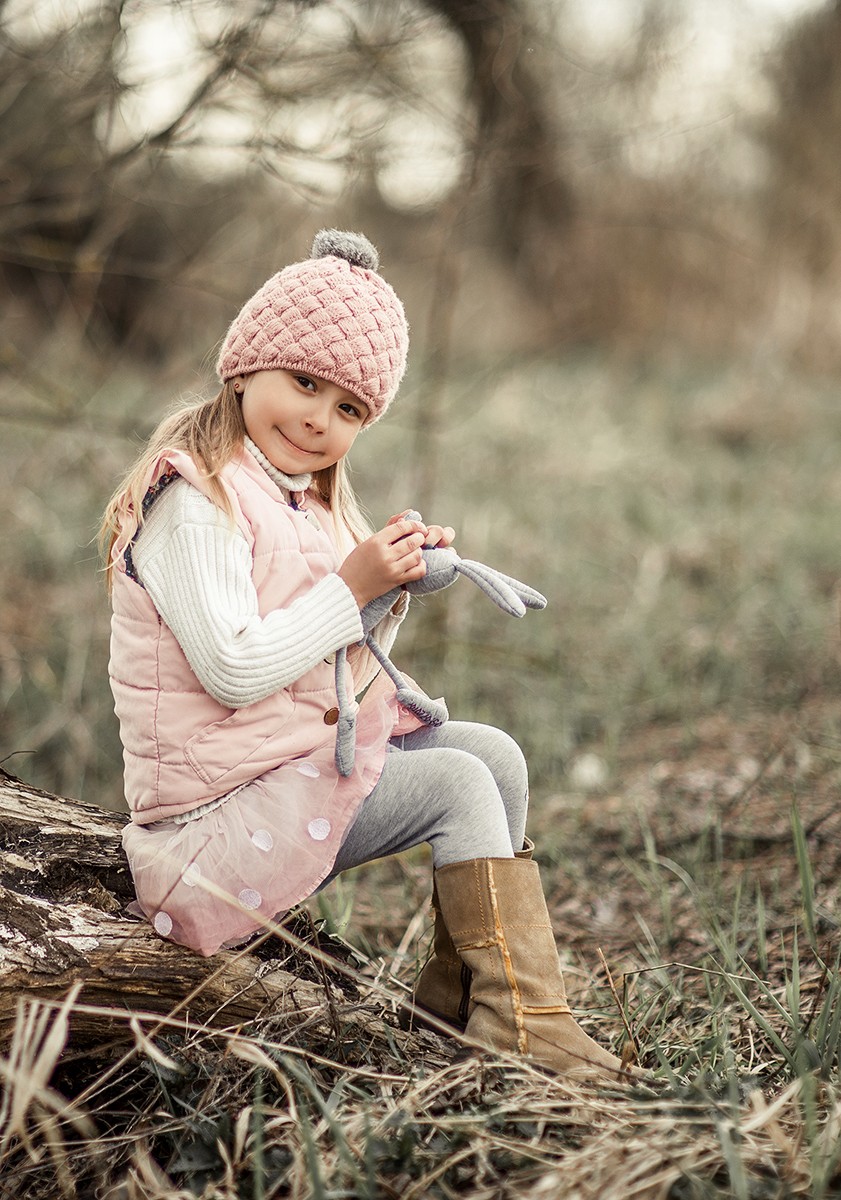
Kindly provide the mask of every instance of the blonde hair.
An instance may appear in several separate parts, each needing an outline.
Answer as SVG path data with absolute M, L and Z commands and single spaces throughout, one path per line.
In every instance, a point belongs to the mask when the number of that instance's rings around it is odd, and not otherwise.
M 148 444 L 129 469 L 106 506 L 97 540 L 104 558 L 107 583 L 110 592 L 116 560 L 113 552 L 115 543 L 127 523 L 134 522 L 139 530 L 143 521 L 142 503 L 149 485 L 151 471 L 168 450 L 181 450 L 189 454 L 205 474 L 211 497 L 230 519 L 234 519 L 229 499 L 221 480 L 221 471 L 242 447 L 246 433 L 239 398 L 230 379 L 213 399 L 180 406 L 164 418 L 153 433 Z M 347 464 L 344 458 L 331 466 L 313 474 L 310 491 L 330 509 L 339 533 L 343 526 L 355 544 L 365 540 L 373 531 L 351 486 Z

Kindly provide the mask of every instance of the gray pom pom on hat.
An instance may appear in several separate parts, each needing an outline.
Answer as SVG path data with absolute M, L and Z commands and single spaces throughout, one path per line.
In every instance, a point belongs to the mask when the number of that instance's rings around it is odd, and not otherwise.
M 319 231 L 313 240 L 310 257 L 314 259 L 330 256 L 344 259 L 353 265 L 377 272 L 379 265 L 379 257 L 377 249 L 363 234 L 347 231 L 343 231 L 330 228 Z

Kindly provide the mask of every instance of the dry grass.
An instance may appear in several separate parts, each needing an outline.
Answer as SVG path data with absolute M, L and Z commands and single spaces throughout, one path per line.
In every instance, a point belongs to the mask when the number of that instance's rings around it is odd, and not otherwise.
M 19 1027 L 3 1071 L 0 1195 L 18 1200 L 72 1196 L 127 1200 L 200 1196 L 222 1200 L 280 1197 L 572 1197 L 580 1200 L 827 1197 L 841 1193 L 841 1109 L 837 899 L 841 820 L 836 801 L 841 749 L 834 707 L 815 698 L 793 713 L 649 728 L 606 782 L 586 794 L 570 785 L 537 808 L 533 822 L 572 998 L 587 1029 L 619 1050 L 626 1023 L 659 1087 L 584 1089 L 517 1060 L 472 1055 L 455 1041 L 398 1031 L 392 1015 L 414 971 L 429 874 L 422 853 L 362 870 L 321 902 L 328 926 L 352 908 L 357 954 L 327 935 L 336 957 L 329 1003 L 305 1025 L 278 1015 L 247 1029 L 213 1030 L 136 1014 L 129 1043 L 76 1054 L 72 1043 L 74 997 L 59 1012 L 37 1004 L 21 1011 Z

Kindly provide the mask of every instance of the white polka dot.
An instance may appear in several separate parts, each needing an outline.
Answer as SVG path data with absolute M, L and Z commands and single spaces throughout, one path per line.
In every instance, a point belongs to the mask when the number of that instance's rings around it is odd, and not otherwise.
M 166 912 L 160 911 L 155 916 L 153 922 L 154 928 L 159 935 L 164 936 L 168 936 L 173 927 L 173 922 L 171 917 Z
M 254 845 L 260 850 L 266 852 L 270 851 L 274 845 L 271 833 L 267 830 L 262 828 L 255 831 L 252 835 L 251 839 Z
M 254 889 L 249 888 L 245 888 L 240 891 L 238 897 L 239 901 L 243 907 L 250 910 L 256 909 L 262 904 L 262 897 L 260 893 Z
M 181 874 L 182 880 L 187 887 L 195 887 L 202 874 L 201 868 L 195 862 L 191 862 L 184 867 Z
M 326 818 L 317 818 L 310 821 L 307 828 L 310 836 L 317 841 L 325 840 L 329 835 L 331 831 L 331 824 Z
M 307 777 L 314 778 L 318 778 L 320 775 L 320 769 L 311 762 L 303 762 L 296 767 L 298 772 Z

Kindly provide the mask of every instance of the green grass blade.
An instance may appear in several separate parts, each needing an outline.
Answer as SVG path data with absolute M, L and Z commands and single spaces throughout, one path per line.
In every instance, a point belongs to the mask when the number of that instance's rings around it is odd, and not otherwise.
M 810 945 L 817 954 L 817 944 L 814 897 L 814 877 L 806 837 L 797 807 L 793 803 L 791 811 L 791 820 L 796 858 L 801 886 L 801 894 L 806 930 Z

